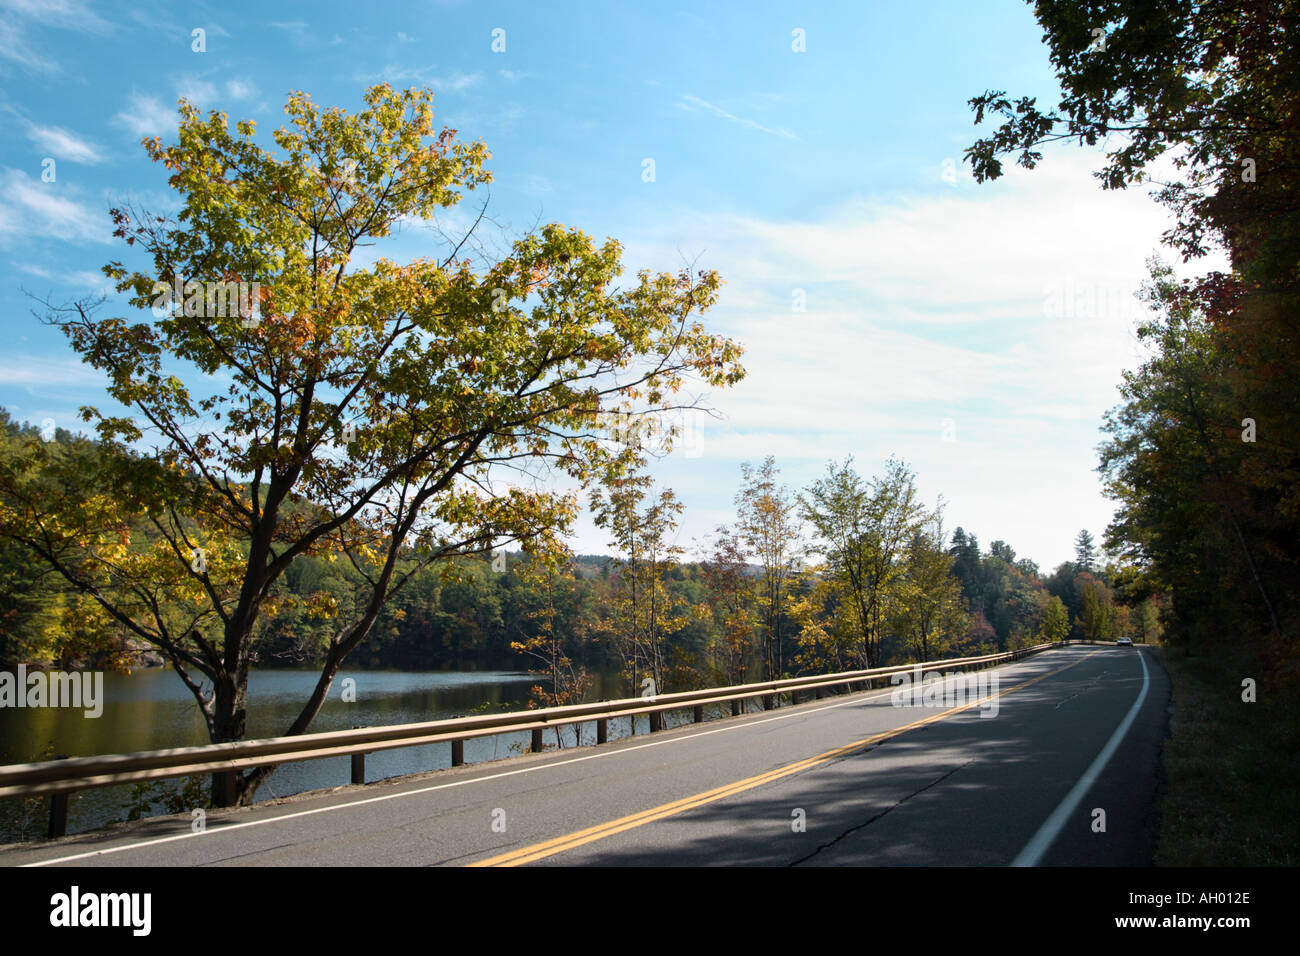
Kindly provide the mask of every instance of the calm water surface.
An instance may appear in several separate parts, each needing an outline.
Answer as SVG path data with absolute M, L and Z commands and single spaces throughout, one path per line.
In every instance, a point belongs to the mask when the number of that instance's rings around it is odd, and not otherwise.
M 140 669 L 129 675 L 105 673 L 102 716 L 88 719 L 81 710 L 65 708 L 0 708 L 0 764 L 23 763 L 56 755 L 79 756 L 208 744 L 207 732 L 193 697 L 171 669 Z M 430 672 L 356 671 L 340 673 L 309 732 L 409 723 L 485 712 L 524 709 L 536 676 L 521 672 Z M 314 688 L 318 670 L 258 670 L 250 673 L 247 738 L 279 736 L 289 726 Z M 350 783 L 350 758 L 337 757 L 280 765 L 258 792 L 258 800 Z M 132 789 L 129 785 L 81 791 L 69 801 L 68 832 L 72 833 L 125 819 Z M 365 761 L 368 781 L 450 766 L 449 742 L 373 753 Z M 0 800 L 0 841 L 43 836 L 48 819 L 48 800 Z M 467 763 L 498 759 L 527 749 L 528 733 L 467 740 L 464 747 Z M 589 698 L 597 701 L 627 694 L 613 675 L 597 678 Z M 343 678 L 355 679 L 356 702 L 342 701 Z M 611 739 L 628 733 L 627 721 L 611 721 Z M 580 728 L 584 742 L 594 741 L 594 723 Z M 574 729 L 568 728 L 564 745 L 574 744 Z M 638 733 L 648 729 L 645 717 L 641 717 Z M 165 782 L 175 789 L 184 781 Z M 552 733 L 547 744 L 557 743 Z

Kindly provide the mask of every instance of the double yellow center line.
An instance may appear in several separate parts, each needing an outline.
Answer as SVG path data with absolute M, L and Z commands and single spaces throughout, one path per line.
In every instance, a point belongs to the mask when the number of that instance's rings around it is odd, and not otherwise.
M 896 728 L 873 735 L 770 771 L 582 830 L 468 864 L 472 867 L 517 866 L 537 861 L 725 798 L 804 771 L 848 755 L 879 742 L 983 704 L 1069 669 L 1086 659 L 1081 659 L 968 704 L 964 704 Z

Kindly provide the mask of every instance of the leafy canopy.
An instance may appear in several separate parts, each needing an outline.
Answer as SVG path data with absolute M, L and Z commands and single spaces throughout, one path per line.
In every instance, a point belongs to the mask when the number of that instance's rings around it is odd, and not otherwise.
M 107 374 L 109 393 L 129 414 L 81 410 L 105 443 L 121 452 L 114 466 L 65 476 L 59 496 L 41 495 L 28 478 L 52 464 L 40 461 L 10 484 L 18 505 L 7 513 L 5 532 L 29 544 L 134 632 L 165 650 L 198 698 L 216 738 L 238 738 L 253 628 L 285 571 L 299 556 L 345 557 L 361 572 L 367 587 L 354 618 L 341 622 L 316 693 L 289 732 L 305 730 L 342 658 L 366 636 L 384 601 L 418 569 L 443 557 L 482 552 L 499 542 L 554 540 L 576 514 L 576 496 L 548 490 L 551 477 L 583 483 L 627 468 L 637 450 L 605 440 L 610 411 L 652 416 L 682 405 L 674 397 L 688 385 L 726 387 L 743 377 L 738 344 L 706 330 L 696 317 L 715 303 L 721 281 L 715 272 L 639 273 L 621 284 L 621 245 L 552 223 L 518 239 L 497 262 L 466 255 L 483 214 L 440 258 L 372 259 L 363 249 L 408 223 L 430 220 L 490 178 L 484 144 L 457 142 L 454 129 L 434 130 L 430 91 L 371 87 L 359 113 L 317 108 L 304 92 L 290 95 L 275 154 L 258 143 L 254 125 L 181 103 L 177 142 L 144 144 L 183 199 L 175 220 L 127 208 L 114 210 L 118 236 L 146 258 L 132 267 L 116 260 L 104 268 L 134 307 L 154 309 L 153 319 L 96 318 L 98 302 L 83 300 L 49 311 L 85 361 Z M 178 629 L 154 598 L 160 577 L 204 612 Z M 120 534 L 132 516 L 147 516 L 158 544 L 139 550 Z M 188 677 L 195 669 L 216 686 L 215 698 Z M 236 288 L 241 308 L 224 309 L 224 290 Z M 104 550 L 115 535 L 124 551 L 115 558 Z

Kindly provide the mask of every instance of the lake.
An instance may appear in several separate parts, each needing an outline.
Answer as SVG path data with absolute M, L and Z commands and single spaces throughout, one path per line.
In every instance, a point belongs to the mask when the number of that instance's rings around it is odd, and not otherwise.
M 104 674 L 103 709 L 99 718 L 87 718 L 80 708 L 0 708 L 0 764 L 22 763 L 58 755 L 80 756 L 209 744 L 210 740 L 193 697 L 170 667 Z M 542 678 L 522 672 L 411 672 L 355 670 L 340 672 L 309 732 L 409 723 L 471 714 L 526 709 L 530 688 Z M 250 673 L 246 739 L 283 735 L 311 693 L 320 672 L 308 669 L 258 670 Z M 350 783 L 350 758 L 345 756 L 280 765 L 258 791 L 258 800 Z M 70 799 L 67 832 L 75 833 L 125 819 L 132 789 L 130 785 L 81 791 Z M 372 753 L 366 757 L 367 781 L 450 766 L 449 742 Z M 0 843 L 43 836 L 48 822 L 48 797 L 0 801 Z M 527 751 L 528 732 L 465 741 L 466 763 L 496 759 Z M 594 675 L 591 700 L 625 697 L 626 689 L 614 675 Z M 612 740 L 631 731 L 627 720 L 610 720 L 609 735 Z M 342 700 L 343 679 L 355 679 L 355 702 Z M 594 723 L 582 728 L 584 742 L 594 742 Z M 566 728 L 564 745 L 574 745 L 574 728 Z M 640 733 L 648 731 L 648 719 L 642 716 L 636 729 Z M 177 790 L 183 779 L 163 782 Z M 555 745 L 555 733 L 548 733 L 546 743 Z M 154 812 L 166 812 L 155 802 Z

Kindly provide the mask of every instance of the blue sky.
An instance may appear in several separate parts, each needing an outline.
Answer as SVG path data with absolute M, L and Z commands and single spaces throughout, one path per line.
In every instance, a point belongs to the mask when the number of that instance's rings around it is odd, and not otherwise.
M 962 525 L 987 545 L 998 537 L 1047 568 L 1069 558 L 1080 527 L 1100 535 L 1112 512 L 1095 473 L 1100 417 L 1116 400 L 1121 371 L 1141 359 L 1132 328 L 1142 309 L 1132 296 L 1169 220 L 1144 192 L 1104 193 L 1091 176 L 1103 153 L 1055 148 L 1033 173 L 1013 169 L 997 183 L 976 185 L 961 164 L 962 151 L 977 137 L 967 100 L 991 87 L 1055 102 L 1056 87 L 1030 6 L 1017 2 L 658 5 L 581 3 L 88 3 L 77 0 L 0 0 L 0 324 L 0 401 L 17 419 L 74 427 L 79 405 L 107 406 L 98 375 L 78 362 L 61 334 L 36 320 L 28 292 L 62 301 L 104 286 L 99 268 L 125 251 L 110 235 L 108 208 L 127 199 L 158 210 L 177 207 L 163 174 L 138 145 L 142 136 L 175 134 L 177 98 L 257 121 L 262 134 L 281 125 L 287 92 L 303 89 L 320 105 L 360 109 L 363 89 L 376 82 L 433 88 L 435 119 L 489 145 L 494 183 L 445 217 L 452 229 L 487 199 L 497 244 L 549 220 L 625 243 L 624 267 L 676 271 L 685 259 L 718 270 L 727 284 L 707 323 L 745 345 L 746 381 L 707 400 L 721 418 L 697 418 L 692 441 L 656 465 L 655 475 L 687 504 L 678 541 L 688 548 L 731 519 L 741 463 L 774 454 L 786 483 L 802 488 L 849 453 L 865 476 L 879 472 L 891 453 L 911 464 L 927 502 L 944 496 L 947 529 Z M 415 227 L 382 250 L 393 259 L 431 253 L 436 235 Z M 579 551 L 607 551 L 603 535 L 584 518 L 573 543 Z M 204 30 L 204 52 L 193 51 L 195 29 Z M 491 49 L 497 29 L 504 30 L 504 52 Z

